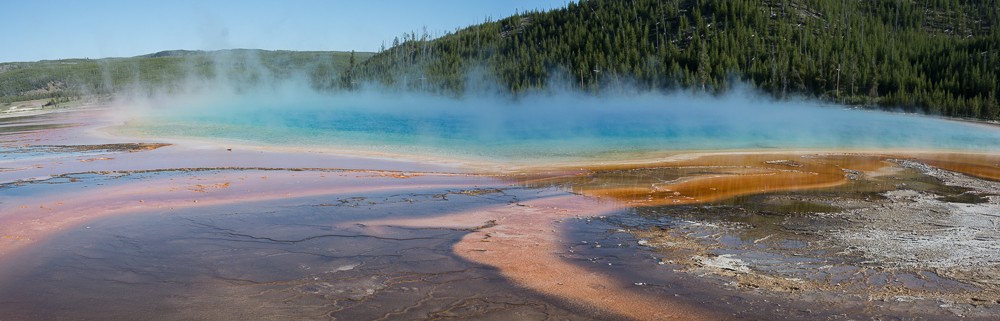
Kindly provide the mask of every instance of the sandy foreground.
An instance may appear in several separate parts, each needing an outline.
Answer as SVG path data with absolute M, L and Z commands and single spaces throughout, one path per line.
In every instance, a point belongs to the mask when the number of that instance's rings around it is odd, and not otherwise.
M 396 227 L 468 229 L 468 233 L 451 247 L 454 254 L 469 261 L 495 268 L 511 282 L 574 307 L 591 307 L 604 315 L 635 319 L 725 319 L 721 312 L 686 301 L 635 290 L 637 285 L 583 266 L 569 259 L 561 221 L 598 217 L 628 208 L 648 208 L 665 205 L 690 206 L 746 195 L 830 189 L 895 173 L 902 168 L 915 168 L 939 176 L 938 171 L 969 174 L 979 178 L 1000 179 L 1000 154 L 910 151 L 766 151 L 667 153 L 629 162 L 556 164 L 505 164 L 401 156 L 241 146 L 182 140 L 138 140 L 110 135 L 102 128 L 119 124 L 121 120 L 107 119 L 107 110 L 96 108 L 73 113 L 72 122 L 83 125 L 12 133 L 0 137 L 6 156 L 18 154 L 17 160 L 0 162 L 0 182 L 5 190 L 19 192 L 0 194 L 0 259 L 30 253 L 33 247 L 58 234 L 104 218 L 151 211 L 169 215 L 173 211 L 317 197 L 419 189 L 481 191 L 485 188 L 560 186 L 566 193 L 428 217 L 362 220 L 351 223 L 372 228 Z M 742 272 L 746 262 L 698 258 L 688 257 L 688 262 L 705 272 L 747 283 L 768 275 Z M 46 185 L 38 182 L 74 181 L 88 175 L 116 178 L 114 182 L 63 189 L 58 184 Z M 633 233 L 664 252 L 690 241 L 665 241 L 666 234 L 644 233 Z M 996 196 L 986 196 L 988 202 L 975 207 L 987 216 L 998 211 Z M 983 300 L 1000 300 L 992 288 L 984 288 L 987 294 Z M 993 186 L 976 182 L 982 195 L 988 194 Z M 892 240 L 876 239 L 868 243 L 890 246 Z M 54 117 L 43 122 L 62 123 L 68 120 Z M 885 204 L 871 203 L 857 208 L 868 209 Z M 901 194 L 912 202 L 920 195 Z M 23 156 L 30 149 L 39 156 Z M 68 149 L 64 146 L 101 146 Z M 696 249 L 695 255 L 708 255 Z

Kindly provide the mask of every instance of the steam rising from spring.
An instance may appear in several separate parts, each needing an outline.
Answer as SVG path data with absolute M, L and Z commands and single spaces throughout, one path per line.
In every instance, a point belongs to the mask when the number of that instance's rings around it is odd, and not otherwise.
M 168 96 L 145 103 L 148 107 L 122 130 L 128 135 L 185 137 L 257 145 L 298 146 L 506 161 L 549 160 L 575 160 L 593 158 L 629 158 L 650 152 L 680 150 L 779 149 L 942 149 L 995 151 L 1000 149 L 1000 131 L 992 126 L 962 123 L 921 116 L 858 110 L 806 101 L 775 101 L 755 96 L 751 90 L 739 89 L 722 96 L 704 96 L 681 92 L 668 94 L 655 92 L 593 95 L 574 92 L 551 92 L 531 94 L 515 99 L 497 95 L 467 95 L 458 99 L 422 93 L 372 89 L 326 94 L 289 80 L 276 88 L 252 92 L 218 91 L 186 96 Z

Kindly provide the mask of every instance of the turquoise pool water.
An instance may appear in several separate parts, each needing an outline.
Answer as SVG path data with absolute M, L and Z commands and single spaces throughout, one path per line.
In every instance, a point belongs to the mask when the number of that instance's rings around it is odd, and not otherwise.
M 224 95 L 209 98 L 162 100 L 119 130 L 124 134 L 151 137 L 183 137 L 271 146 L 321 147 L 499 161 L 609 159 L 636 157 L 649 152 L 677 150 L 803 149 L 937 149 L 983 151 L 1000 151 L 1000 127 L 951 121 L 931 117 L 851 109 L 807 101 L 773 101 L 739 93 L 716 97 L 653 93 L 598 97 L 576 94 L 539 94 L 516 99 L 475 97 L 456 99 L 418 94 L 390 94 L 373 92 L 326 95 L 309 91 L 285 92 L 260 94 Z

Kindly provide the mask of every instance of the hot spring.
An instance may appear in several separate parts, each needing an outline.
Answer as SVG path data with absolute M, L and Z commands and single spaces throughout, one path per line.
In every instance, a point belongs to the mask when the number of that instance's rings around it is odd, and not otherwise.
M 427 94 L 366 91 L 324 95 L 311 90 L 287 89 L 248 94 L 221 94 L 162 99 L 147 103 L 126 125 L 113 130 L 118 134 L 148 138 L 165 137 L 257 146 L 323 148 L 352 151 L 496 161 L 552 161 L 636 159 L 660 151 L 813 149 L 818 150 L 927 150 L 997 151 L 1000 147 L 1000 127 L 905 114 L 865 110 L 801 100 L 775 101 L 741 90 L 717 97 L 677 93 L 669 94 L 653 93 L 593 96 L 574 93 L 533 94 L 515 99 L 487 95 L 455 99 Z
M 482 95 L 455 99 L 427 94 L 371 91 L 332 94 L 289 88 L 253 92 L 207 91 L 142 100 L 122 98 L 120 104 L 6 121 L 13 129 L 0 144 L 0 257 L 0 309 L 14 318 L 277 319 L 348 319 L 470 317 L 501 319 L 651 319 L 676 314 L 718 319 L 831 318 L 993 318 L 997 314 L 996 253 L 1000 253 L 995 221 L 1000 202 L 999 127 L 993 125 L 798 101 L 772 101 L 741 90 L 722 96 L 650 93 L 593 96 L 576 93 L 538 93 L 516 98 Z M 403 156 L 400 160 L 351 154 Z

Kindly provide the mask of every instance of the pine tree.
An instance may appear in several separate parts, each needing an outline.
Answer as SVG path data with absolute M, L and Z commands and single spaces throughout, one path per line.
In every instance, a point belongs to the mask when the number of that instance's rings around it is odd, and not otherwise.
M 700 47 L 699 62 L 698 72 L 700 81 L 701 81 L 702 91 L 706 91 L 706 82 L 710 80 L 711 71 L 712 71 L 711 63 L 709 59 L 708 51 L 707 47 L 703 41 Z

